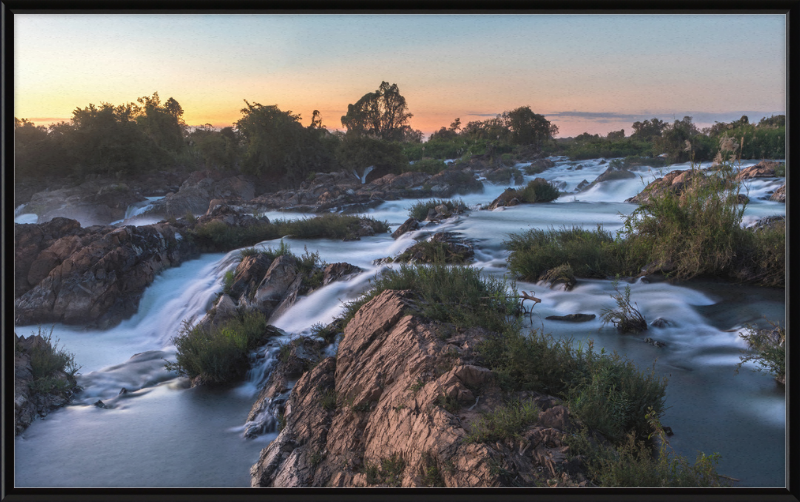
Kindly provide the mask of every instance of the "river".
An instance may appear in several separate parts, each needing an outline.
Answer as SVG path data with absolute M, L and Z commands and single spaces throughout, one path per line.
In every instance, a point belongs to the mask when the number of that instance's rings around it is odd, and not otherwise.
M 96 331 L 56 324 L 53 333 L 82 366 L 78 381 L 83 388 L 70 405 L 36 421 L 14 441 L 16 487 L 249 487 L 249 469 L 276 432 L 244 439 L 245 420 L 261 382 L 269 375 L 271 356 L 259 358 L 246 382 L 229 389 L 189 388 L 186 380 L 164 370 L 163 359 L 174 359 L 175 349 L 170 342 L 184 320 L 198 321 L 221 289 L 224 274 L 239 263 L 239 252 L 207 254 L 161 273 L 144 293 L 137 314 L 112 329 Z M 517 281 L 517 289 L 534 292 L 541 299 L 527 323 L 558 338 L 593 339 L 597 350 L 615 351 L 669 379 L 663 423 L 675 431 L 669 442 L 676 452 L 694 459 L 698 451 L 722 454 L 718 472 L 741 480 L 736 486 L 785 486 L 786 409 L 784 392 L 769 375 L 743 369 L 737 376 L 733 373 L 744 345 L 737 333 L 748 323 L 763 322 L 763 317 L 785 322 L 785 290 L 743 286 L 711 281 L 693 281 L 681 284 L 632 282 L 632 296 L 649 322 L 661 316 L 673 322 L 669 327 L 649 329 L 648 336 L 667 343 L 662 349 L 643 342 L 639 336 L 621 336 L 611 327 L 601 327 L 600 310 L 614 306 L 612 282 L 607 280 L 579 280 L 573 291 L 551 290 L 541 285 Z M 373 266 L 373 260 L 398 254 L 432 231 L 453 231 L 475 242 L 475 266 L 483 269 L 483 274 L 501 276 L 507 273 L 504 241 L 512 232 L 566 225 L 594 229 L 599 224 L 613 233 L 637 206 L 623 201 L 639 192 L 652 177 L 689 165 L 674 165 L 663 169 L 639 168 L 637 178 L 600 183 L 585 193 L 561 196 L 556 202 L 480 211 L 507 187 L 485 182 L 485 192 L 458 197 L 474 210 L 434 226 L 422 228 L 394 240 L 387 233 L 349 242 L 320 239 L 283 239 L 297 255 L 307 248 L 329 263 L 346 261 L 366 270 L 349 281 L 333 283 L 305 297 L 272 323 L 286 332 L 286 338 L 308 335 L 313 323 L 328 323 L 341 312 L 343 303 L 356 298 L 387 265 Z M 561 191 L 571 191 L 584 179 L 591 182 L 608 167 L 598 159 L 577 161 L 555 158 L 556 166 L 536 176 L 564 183 Z M 785 213 L 785 204 L 759 199 L 782 184 L 784 179 L 766 178 L 745 183 L 751 201 L 746 208 L 743 225 L 765 216 Z M 386 202 L 367 213 L 389 222 L 393 230 L 407 219 L 412 200 Z M 599 314 L 593 322 L 576 324 L 547 321 L 545 317 L 579 312 Z M 20 207 L 14 215 L 18 223 L 37 221 Z M 267 213 L 270 219 L 308 217 L 298 213 Z M 37 326 L 16 326 L 16 333 L 27 337 Z M 105 409 L 92 405 L 100 398 L 109 408 Z M 277 246 L 278 240 L 261 244 Z M 130 392 L 118 395 L 123 386 Z

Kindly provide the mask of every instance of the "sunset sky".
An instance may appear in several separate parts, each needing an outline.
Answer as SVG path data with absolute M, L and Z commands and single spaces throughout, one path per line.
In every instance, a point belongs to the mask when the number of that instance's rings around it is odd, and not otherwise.
M 460 117 L 464 125 L 526 104 L 559 126 L 561 137 L 623 129 L 629 136 L 632 122 L 655 117 L 670 121 L 690 115 L 700 127 L 749 115 L 751 122 L 770 115 L 786 113 L 786 32 L 784 15 L 210 15 L 31 14 L 15 16 L 14 56 L 15 116 L 43 125 L 70 118 L 73 109 L 103 102 L 120 104 L 157 91 L 163 101 L 172 96 L 184 107 L 186 124 L 228 126 L 240 118 L 244 99 L 299 113 L 307 126 L 314 108 L 321 111 L 324 126 L 338 130 L 348 105 L 386 81 L 397 84 L 409 107 L 412 127 L 428 134 Z

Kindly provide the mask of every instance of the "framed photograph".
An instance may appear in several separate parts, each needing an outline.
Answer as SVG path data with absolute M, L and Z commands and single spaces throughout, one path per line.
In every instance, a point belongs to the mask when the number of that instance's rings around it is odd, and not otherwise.
M 790 145 L 792 53 L 797 50 L 796 1 L 687 11 L 673 4 L 606 10 L 535 5 L 525 10 L 278 10 L 267 5 L 208 8 L 61 4 L 10 1 L 3 4 L 3 243 L 3 500 L 142 499 L 452 497 L 640 500 L 652 496 L 736 500 L 797 500 L 797 438 L 789 431 L 798 409 L 790 400 L 791 375 L 788 228 Z

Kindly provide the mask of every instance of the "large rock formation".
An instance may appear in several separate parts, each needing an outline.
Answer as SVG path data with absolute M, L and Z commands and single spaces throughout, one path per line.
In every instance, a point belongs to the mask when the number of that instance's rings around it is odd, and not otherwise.
M 70 324 L 94 323 L 100 326 L 113 325 L 136 312 L 139 300 L 144 290 L 161 270 L 178 264 L 188 258 L 196 255 L 196 248 L 179 234 L 177 229 L 165 223 L 138 227 L 130 226 L 123 227 L 97 226 L 82 228 L 77 221 L 64 218 L 56 218 L 44 224 L 15 224 L 15 321 L 16 325 L 59 322 Z
M 244 201 L 252 200 L 255 194 L 254 182 L 245 176 L 230 176 L 217 171 L 198 171 L 190 175 L 181 185 L 176 193 L 170 192 L 162 199 L 153 202 L 150 209 L 142 214 L 162 216 L 166 218 L 183 216 L 188 213 L 197 214 L 206 213 L 212 200 L 238 198 Z
M 39 222 L 45 222 L 57 217 L 63 217 L 77 220 L 84 226 L 106 224 L 123 219 L 129 205 L 146 200 L 141 194 L 125 183 L 93 180 L 77 186 L 37 192 L 32 195 L 25 208 L 25 213 L 35 213 L 39 215 Z
M 504 403 L 492 372 L 481 366 L 473 347 L 488 334 L 478 327 L 463 331 L 404 313 L 411 302 L 402 291 L 385 291 L 362 307 L 346 327 L 335 358 L 325 358 L 297 381 L 285 406 L 283 430 L 261 453 L 258 461 L 251 469 L 251 486 L 467 486 L 539 485 L 564 486 L 588 484 L 580 470 L 581 458 L 572 456 L 563 441 L 572 424 L 567 409 L 557 405 L 555 398 L 533 393 L 519 393 L 514 397 L 542 409 L 537 421 L 512 439 L 486 442 L 470 442 L 464 440 L 480 417 Z
M 770 196 L 770 200 L 781 202 L 785 203 L 786 193 L 786 185 L 784 184 L 779 188 Z
M 676 170 L 668 173 L 661 178 L 658 178 L 648 184 L 640 193 L 635 196 L 625 200 L 625 202 L 644 204 L 650 201 L 653 197 L 658 196 L 668 191 L 678 195 L 684 192 L 686 185 L 692 181 L 692 176 L 703 177 L 702 171 L 682 170 Z
M 775 169 L 779 167 L 782 163 L 771 161 L 763 160 L 755 165 L 746 168 L 737 173 L 736 180 L 741 180 L 765 177 L 775 177 Z
M 471 170 L 451 167 L 435 175 L 418 172 L 407 172 L 399 175 L 387 174 L 363 185 L 354 175 L 343 172 L 337 173 L 317 173 L 313 180 L 304 182 L 296 189 L 290 189 L 264 194 L 250 202 L 253 207 L 273 209 L 285 209 L 304 212 L 322 212 L 334 209 L 350 212 L 359 212 L 375 206 L 387 200 L 396 200 L 404 198 L 418 198 L 427 196 L 448 197 L 458 193 L 469 193 L 482 191 L 483 185 L 474 176 Z

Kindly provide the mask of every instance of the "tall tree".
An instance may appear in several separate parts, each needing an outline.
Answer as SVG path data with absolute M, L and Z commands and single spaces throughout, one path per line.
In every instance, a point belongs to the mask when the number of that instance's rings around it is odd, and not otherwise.
M 393 84 L 383 81 L 378 89 L 374 92 L 367 93 L 354 104 L 350 104 L 346 115 L 341 118 L 342 124 L 350 133 L 382 139 L 402 141 L 409 131 L 403 128 L 408 126 L 408 120 L 414 116 L 407 111 L 406 99 L 399 92 L 397 84 Z

